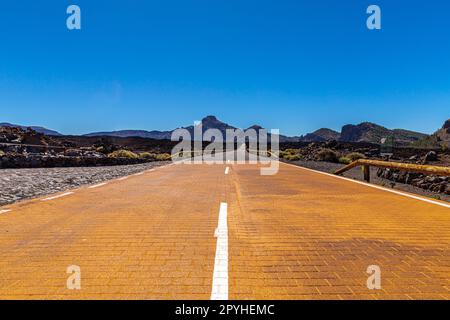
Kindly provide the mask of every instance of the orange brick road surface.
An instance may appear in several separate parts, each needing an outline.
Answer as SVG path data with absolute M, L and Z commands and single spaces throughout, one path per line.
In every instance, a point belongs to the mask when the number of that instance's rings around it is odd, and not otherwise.
M 217 240 L 214 236 L 218 221 L 220 202 L 228 203 L 228 290 L 230 299 L 450 299 L 450 211 L 448 207 L 441 206 L 283 164 L 275 176 L 261 176 L 257 165 L 230 165 L 230 174 L 224 175 L 225 165 L 183 165 L 165 167 L 120 181 L 116 180 L 94 189 L 84 188 L 73 190 L 73 194 L 47 201 L 37 199 L 6 207 L 11 211 L 0 214 L 0 299 L 209 299 L 211 295 Z M 71 265 L 81 266 L 81 290 L 67 289 L 67 268 Z M 378 265 L 381 271 L 381 290 L 368 290 L 366 283 L 369 276 L 366 271 L 369 265 Z

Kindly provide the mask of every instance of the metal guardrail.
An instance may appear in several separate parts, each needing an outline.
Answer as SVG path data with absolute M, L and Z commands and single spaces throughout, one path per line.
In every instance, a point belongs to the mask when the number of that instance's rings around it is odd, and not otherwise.
M 420 165 L 403 163 L 374 160 L 360 159 L 334 172 L 336 175 L 340 175 L 349 170 L 356 167 L 361 166 L 363 167 L 364 175 L 364 180 L 370 183 L 370 166 L 381 168 L 395 169 L 426 174 L 444 176 L 450 176 L 450 167 L 446 167 L 425 165 Z

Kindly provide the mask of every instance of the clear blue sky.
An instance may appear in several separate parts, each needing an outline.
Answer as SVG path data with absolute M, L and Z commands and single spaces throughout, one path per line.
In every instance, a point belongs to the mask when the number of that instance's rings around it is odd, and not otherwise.
M 341 0 L 148 0 L 108 1 L 104 0 L 40 1 L 2 1 L 0 12 L 0 120 L 28 125 L 40 125 L 69 134 L 121 129 L 169 129 L 189 124 L 211 113 L 234 126 L 245 127 L 257 123 L 269 128 L 279 128 L 284 134 L 299 135 L 323 127 L 338 129 L 344 124 L 371 121 L 392 128 L 404 128 L 432 133 L 450 116 L 450 2 L 443 0 Z M 366 27 L 366 9 L 369 4 L 379 4 L 382 10 L 382 31 L 369 31 Z M 78 4 L 82 11 L 82 31 L 68 31 L 66 27 L 66 9 L 69 4 Z

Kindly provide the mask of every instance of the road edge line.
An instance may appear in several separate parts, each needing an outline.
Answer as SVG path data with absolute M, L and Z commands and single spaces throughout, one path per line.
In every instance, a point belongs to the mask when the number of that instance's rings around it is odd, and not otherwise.
M 332 174 L 296 165 L 283 162 L 280 161 L 280 163 L 300 169 L 332 177 L 344 180 L 362 185 L 384 191 L 411 198 L 433 204 L 445 207 L 450 209 L 450 204 L 445 203 L 436 201 L 429 199 L 416 195 L 396 190 L 393 190 L 376 185 L 367 183 L 353 179 Z
M 52 200 L 66 196 L 73 194 L 75 192 L 68 192 L 55 196 L 50 197 L 40 200 L 43 201 L 48 201 Z
M 89 186 L 88 189 L 92 189 L 97 188 L 108 184 L 105 182 L 104 183 L 100 183 L 95 185 Z

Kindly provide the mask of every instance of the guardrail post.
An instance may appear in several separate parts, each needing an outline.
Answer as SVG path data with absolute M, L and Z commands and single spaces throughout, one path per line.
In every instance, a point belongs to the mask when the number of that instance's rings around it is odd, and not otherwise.
M 365 165 L 363 166 L 364 176 L 364 180 L 369 183 L 370 183 L 370 167 L 369 165 Z

